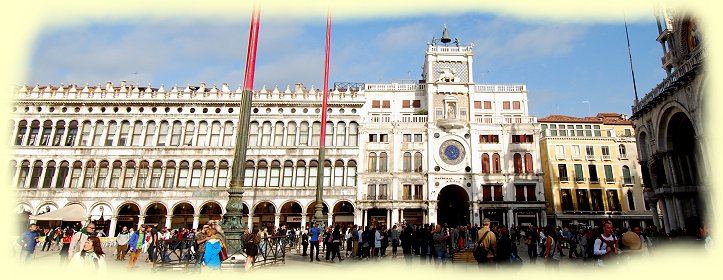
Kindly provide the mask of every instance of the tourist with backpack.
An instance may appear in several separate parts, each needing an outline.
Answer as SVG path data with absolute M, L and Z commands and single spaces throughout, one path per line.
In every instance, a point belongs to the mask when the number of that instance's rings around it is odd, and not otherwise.
M 616 236 L 612 234 L 613 230 L 612 224 L 608 222 L 603 225 L 603 233 L 597 237 L 594 241 L 593 250 L 593 254 L 597 261 L 597 266 L 604 266 L 605 262 L 609 262 L 613 258 L 619 253 L 618 240 Z
M 479 265 L 490 265 L 494 266 L 496 251 L 497 241 L 495 233 L 492 232 L 490 228 L 490 221 L 487 217 L 483 221 L 483 225 L 477 234 L 479 238 L 476 243 L 475 250 L 474 248 L 473 254 Z
M 548 224 L 545 228 L 545 234 L 546 238 L 544 256 L 545 267 L 555 270 L 559 269 L 559 265 L 562 249 L 559 241 L 560 239 L 560 233 L 556 232 L 553 226 Z

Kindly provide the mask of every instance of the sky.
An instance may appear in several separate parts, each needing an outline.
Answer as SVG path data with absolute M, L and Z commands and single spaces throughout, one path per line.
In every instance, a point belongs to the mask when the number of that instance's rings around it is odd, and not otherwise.
M 540 117 L 557 114 L 581 117 L 599 112 L 616 112 L 630 115 L 634 96 L 623 17 L 590 22 L 556 20 L 534 17 L 514 16 L 504 12 L 460 10 L 456 12 L 434 13 L 389 14 L 376 17 L 354 17 L 344 13 L 332 16 L 330 72 L 329 82 L 388 83 L 398 80 L 420 80 L 426 45 L 433 37 L 440 38 L 445 23 L 452 38 L 458 38 L 462 45 L 474 44 L 474 75 L 476 84 L 527 84 L 530 115 Z M 122 21 L 88 20 L 68 25 L 44 26 L 32 41 L 25 81 L 29 85 L 65 84 L 96 85 L 110 81 L 117 85 L 122 80 L 157 87 L 163 83 L 168 90 L 175 84 L 182 87 L 204 83 L 208 85 L 227 83 L 235 90 L 243 81 L 247 44 L 251 13 L 243 11 L 227 20 L 207 18 L 164 17 Z M 322 88 L 326 20 L 323 12 L 315 17 L 302 17 L 265 16 L 262 5 L 254 89 L 284 89 L 297 83 Z M 640 99 L 666 76 L 660 62 L 663 50 L 656 40 L 658 33 L 652 10 L 647 15 L 627 21 L 638 93 Z

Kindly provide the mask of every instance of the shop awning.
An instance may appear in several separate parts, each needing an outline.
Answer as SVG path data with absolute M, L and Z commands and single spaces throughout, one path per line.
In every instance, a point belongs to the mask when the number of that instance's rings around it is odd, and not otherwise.
M 81 205 L 77 204 L 72 204 L 67 206 L 60 209 L 43 214 L 35 216 L 30 217 L 31 220 L 42 221 L 84 221 L 88 219 L 84 209 Z

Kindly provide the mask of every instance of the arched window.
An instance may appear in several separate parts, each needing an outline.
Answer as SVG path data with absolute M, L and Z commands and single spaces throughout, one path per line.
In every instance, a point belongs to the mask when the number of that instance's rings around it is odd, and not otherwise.
M 634 198 L 633 191 L 628 189 L 627 194 L 628 207 L 630 211 L 634 211 L 636 210 Z
M 280 161 L 275 160 L 271 162 L 270 174 L 269 187 L 279 187 L 281 171 Z
M 153 140 L 155 136 L 156 130 L 156 123 L 153 121 L 149 121 L 147 124 L 146 129 L 146 133 L 145 137 L 144 146 L 153 146 Z
M 332 122 L 328 122 L 326 123 L 325 134 L 325 146 L 334 146 L 333 141 L 334 129 L 334 125 Z
M 624 184 L 633 184 L 629 167 L 625 165 L 625 166 L 622 167 L 623 179 Z
M 173 124 L 171 131 L 171 137 L 169 145 L 172 146 L 179 146 L 180 144 L 181 137 L 182 131 L 182 125 L 180 121 L 175 121 Z
M 136 172 L 136 165 L 134 161 L 128 161 L 126 164 L 126 168 L 124 177 L 123 182 L 123 188 L 132 188 L 133 186 L 133 180 Z
M 493 172 L 496 173 L 501 173 L 501 164 L 500 157 L 498 153 L 494 153 L 492 157 L 493 167 Z
M 283 142 L 284 126 L 282 122 L 276 122 L 275 126 L 274 127 L 274 146 L 279 147 L 279 146 L 283 146 Z
M 268 166 L 267 162 L 262 160 L 261 162 L 260 160 L 257 166 L 256 183 L 255 187 L 265 187 L 266 185 L 267 180 Z
M 306 146 L 308 145 L 309 137 L 309 126 L 308 122 L 304 121 L 300 123 L 299 132 L 299 143 L 297 143 L 301 146 Z
M 357 168 L 357 164 L 354 160 L 350 160 L 347 165 L 347 179 L 346 186 L 355 187 L 356 187 Z
M 105 188 L 108 175 L 109 167 L 109 162 L 104 160 L 100 162 L 98 173 L 98 177 L 96 181 L 96 188 Z
M 17 188 L 24 188 L 25 184 L 26 181 L 29 173 L 30 163 L 30 162 L 26 160 L 21 163 L 21 166 L 19 173 L 20 172 L 18 177 Z
M 200 183 L 202 172 L 202 163 L 199 161 L 195 161 L 193 164 L 191 172 L 191 178 L 190 187 L 192 188 L 196 188 L 200 187 Z
M 339 122 L 337 124 L 336 139 L 336 143 L 335 141 L 336 146 L 344 146 L 346 141 L 346 132 L 347 134 L 346 124 L 343 122 Z
M 206 140 L 208 133 L 208 123 L 205 121 L 201 121 L 199 124 L 198 138 L 196 142 L 196 146 L 206 146 Z
M 136 121 L 133 126 L 133 133 L 131 141 L 131 146 L 141 146 L 142 144 L 142 133 L 143 125 L 141 121 Z
M 76 121 L 71 121 L 69 124 L 68 131 L 68 135 L 66 139 L 65 146 L 71 146 L 75 145 L 75 141 L 77 136 L 78 128 L 78 122 Z
M 157 188 L 161 187 L 162 166 L 162 162 L 160 161 L 155 161 L 152 166 L 150 188 Z
M 259 124 L 255 121 L 250 123 L 249 127 L 249 131 L 248 146 L 257 146 L 258 144 L 259 128 Z
M 36 121 L 32 121 L 30 131 L 26 145 L 29 146 L 34 146 L 36 142 L 37 136 L 39 132 L 39 128 L 40 124 L 39 121 L 35 120 Z
M 522 157 L 519 153 L 515 153 L 513 156 L 513 161 L 514 173 L 516 174 L 520 174 L 523 172 L 523 168 Z
M 206 170 L 205 170 L 203 187 L 207 187 L 209 188 L 213 187 L 213 185 L 215 174 L 215 162 L 213 161 L 208 161 L 206 165 Z
M 40 141 L 40 145 L 45 146 L 49 145 L 50 136 L 52 129 L 52 121 L 48 120 L 47 119 L 44 123 Z
M 532 156 L 530 153 L 526 153 L 524 157 L 525 165 L 525 173 L 530 174 L 534 173 L 533 163 Z
M 490 172 L 490 167 L 489 156 L 487 153 L 483 153 L 482 156 L 482 173 L 485 174 L 489 174 Z
M 136 188 L 145 188 L 147 187 L 147 183 L 146 181 L 148 177 L 150 166 L 148 162 L 148 161 L 143 160 L 139 165 L 137 182 L 136 183 Z
M 120 179 L 122 168 L 122 163 L 119 161 L 115 161 L 113 164 L 111 174 L 110 184 L 110 188 L 115 189 L 119 188 Z
M 176 170 L 176 165 L 174 161 L 168 161 L 166 164 L 166 172 L 165 177 L 163 181 L 163 187 L 166 188 L 173 188 L 174 176 L 175 178 Z
M 351 147 L 358 146 L 358 124 L 355 122 L 351 122 L 349 126 L 349 141 L 348 146 L 353 146 Z
M 622 144 L 619 145 L 619 150 L 620 158 L 627 158 L 626 149 L 624 145 Z
M 341 160 L 337 160 L 334 164 L 334 182 L 333 186 L 344 186 L 344 164 Z
M 183 145 L 187 146 L 191 146 L 193 141 L 193 138 L 195 130 L 195 123 L 192 121 L 187 121 L 186 123 L 184 136 Z
M 284 164 L 283 171 L 283 177 L 282 186 L 285 187 L 292 187 L 294 170 L 292 161 L 287 160 Z
M 122 123 L 121 121 L 120 133 L 119 137 L 118 146 L 126 146 L 128 143 L 129 134 L 130 130 L 130 125 L 129 121 L 123 121 Z
M 287 131 L 286 146 L 296 146 L 296 142 L 297 126 L 295 122 L 292 121 L 287 124 Z
M 42 165 L 43 165 L 42 161 L 39 161 L 39 160 L 34 162 L 32 170 L 30 184 L 29 183 L 29 188 L 38 188 L 38 185 L 40 181 L 40 177 L 42 172 Z
M 221 126 L 220 122 L 216 121 L 213 121 L 211 127 L 211 136 L 209 144 L 209 146 L 216 146 L 220 145 L 219 140 L 220 142 L 221 134 Z
M 383 152 L 379 154 L 379 172 L 388 172 L 388 158 L 387 153 Z
M 81 176 L 82 164 L 80 161 L 76 161 L 73 165 L 71 172 L 71 176 L 70 185 L 69 187 L 75 189 L 80 187 L 79 185 Z
M 253 161 L 249 160 L 250 161 L 246 161 L 245 165 L 244 178 L 244 184 L 243 182 L 244 187 L 251 187 L 253 186 L 255 170 L 255 165 Z
M 46 168 L 45 175 L 43 181 L 42 188 L 50 188 L 52 183 L 53 176 L 55 175 L 56 164 L 55 161 L 49 161 Z
M 108 127 L 108 133 L 105 142 L 105 146 L 113 146 L 117 132 L 117 128 L 118 128 L 116 121 L 110 121 Z
M 94 161 L 87 161 L 86 165 L 82 188 L 93 188 L 93 178 L 95 174 L 95 167 L 96 165 Z
M 412 156 L 410 152 L 405 152 L 403 155 L 403 172 L 411 172 L 412 168 Z
M 27 132 L 27 121 L 23 120 L 19 122 L 18 127 L 18 128 L 15 140 L 15 145 L 18 146 L 22 145 L 24 138 L 24 137 Z
M 265 122 L 262 124 L 261 133 L 261 146 L 264 147 L 269 147 L 271 144 L 271 123 L 269 122 Z
M 233 124 L 231 121 L 227 121 L 224 125 L 224 131 L 223 142 L 220 144 L 223 146 L 233 146 L 233 142 L 234 132 Z
M 66 128 L 65 127 L 65 122 L 61 120 L 57 122 L 55 129 L 55 134 L 53 138 L 52 145 L 55 146 L 60 146 L 61 144 L 62 137 L 64 136 Z
M 79 142 L 79 146 L 88 146 L 90 143 L 91 124 L 90 121 L 86 121 L 82 123 L 81 134 Z
M 318 168 L 318 162 L 314 160 L 311 160 L 309 166 L 309 178 L 308 185 L 311 187 L 315 187 L 317 186 Z
M 169 123 L 166 121 L 161 121 L 159 128 L 159 134 L 157 142 L 158 147 L 159 146 L 165 146 L 167 141 L 169 129 Z
M 103 121 L 97 121 L 96 124 L 92 142 L 92 146 L 103 146 L 104 143 L 102 137 L 105 130 L 105 126 Z
M 179 188 L 184 188 L 188 187 L 189 167 L 189 163 L 186 161 L 182 161 L 179 166 L 179 171 L 178 180 L 176 186 Z
M 320 122 L 314 122 L 312 125 L 312 130 L 311 145 L 314 146 L 319 146 L 320 142 L 320 134 L 321 126 Z
M 218 172 L 218 176 L 217 183 L 216 187 L 221 188 L 225 188 L 229 186 L 227 186 L 228 178 L 228 162 L 224 160 L 220 162 Z
M 332 166 L 331 161 L 327 160 L 324 161 L 323 174 L 323 186 L 325 187 L 329 187 L 331 186 Z
M 372 152 L 373 153 L 369 153 L 368 170 L 368 172 L 375 172 L 377 171 L 378 161 L 376 153 Z
M 64 188 L 66 179 L 69 173 L 69 164 L 66 160 L 61 162 L 55 185 L 55 188 Z
M 414 156 L 414 159 L 413 172 L 422 173 L 423 163 L 422 153 L 420 152 L 416 152 Z
M 305 162 L 301 160 L 297 162 L 296 167 L 296 179 L 295 186 L 298 187 L 302 187 L 306 186 L 306 166 Z

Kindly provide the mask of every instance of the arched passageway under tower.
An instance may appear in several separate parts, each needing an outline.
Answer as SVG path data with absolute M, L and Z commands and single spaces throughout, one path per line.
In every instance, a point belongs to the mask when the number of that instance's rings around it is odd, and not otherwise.
M 448 185 L 441 190 L 438 196 L 437 211 L 437 224 L 445 225 L 446 224 L 451 227 L 469 224 L 470 220 L 469 195 L 465 189 L 457 185 Z

